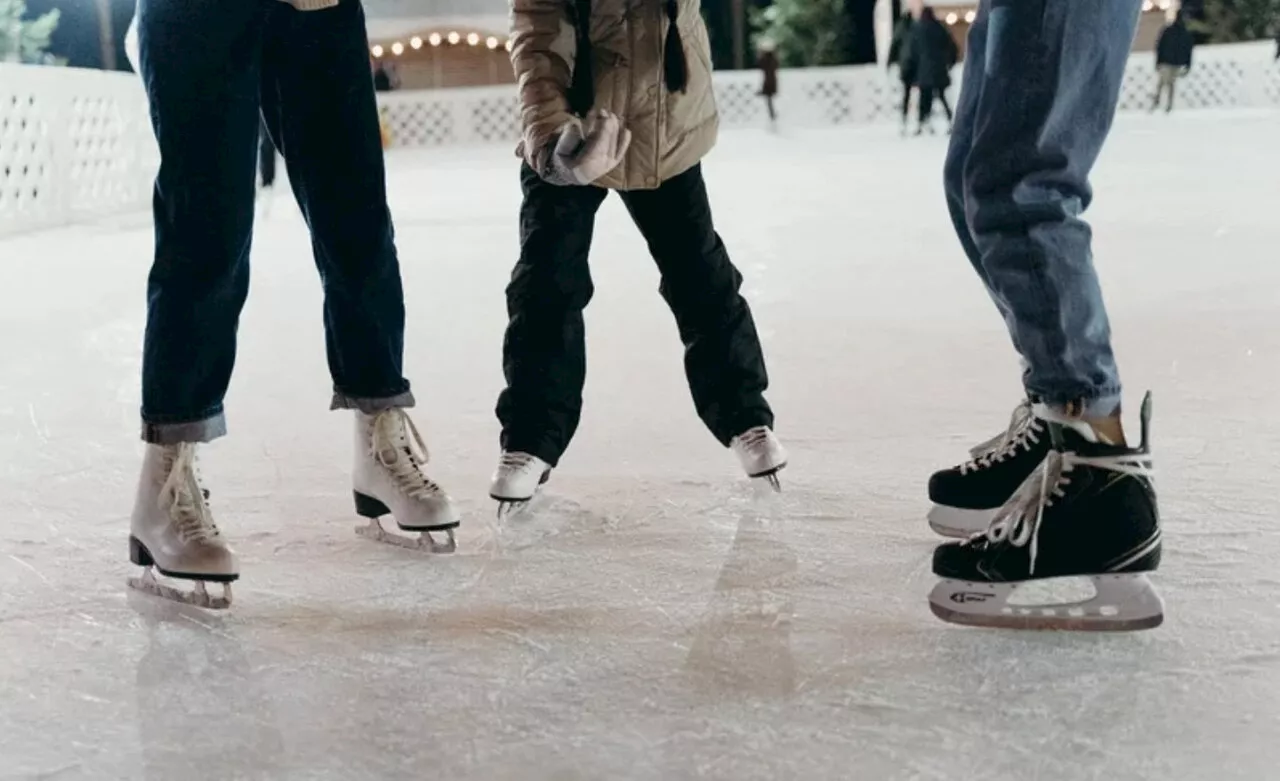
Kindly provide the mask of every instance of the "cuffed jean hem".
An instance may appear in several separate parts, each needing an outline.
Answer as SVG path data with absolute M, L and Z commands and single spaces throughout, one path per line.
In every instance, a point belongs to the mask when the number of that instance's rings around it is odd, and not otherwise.
M 401 409 L 414 407 L 416 402 L 411 391 L 407 391 L 393 396 L 376 398 L 360 398 L 346 395 L 339 391 L 335 391 L 330 406 L 330 410 L 357 410 L 368 414 L 372 414 L 391 409 Z
M 206 443 L 227 434 L 225 415 L 220 412 L 210 417 L 196 421 L 171 423 L 167 422 L 162 423 L 142 421 L 142 438 L 145 443 L 159 445 L 172 445 L 186 443 Z
M 1119 391 L 1106 393 L 1093 397 L 1076 397 L 1061 401 L 1031 392 L 1027 393 L 1034 403 L 1043 404 L 1051 410 L 1067 419 L 1077 420 L 1082 419 L 1099 419 L 1113 416 L 1120 412 L 1122 397 Z

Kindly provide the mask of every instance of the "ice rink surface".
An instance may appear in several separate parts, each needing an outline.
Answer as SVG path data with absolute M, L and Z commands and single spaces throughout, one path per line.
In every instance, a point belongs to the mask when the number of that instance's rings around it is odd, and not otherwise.
M 349 489 L 351 419 L 329 412 L 319 294 L 303 223 L 282 192 L 259 225 L 240 359 L 228 404 L 231 436 L 206 450 L 203 469 L 218 520 L 243 557 L 235 607 L 221 616 L 126 594 L 126 533 L 140 453 L 136 417 L 144 284 L 152 240 L 147 214 L 0 241 L 0 779 L 455 779 L 541 781 L 728 779 L 1266 781 L 1280 765 L 1280 231 L 1280 113 L 1205 113 L 1123 117 L 1097 170 L 1096 248 L 1132 409 L 1146 387 L 1155 390 L 1154 437 L 1166 535 L 1164 568 L 1154 578 L 1168 605 L 1162 629 L 1129 635 L 1029 634 L 950 627 L 930 615 L 926 477 L 1002 427 L 1020 392 L 1018 369 L 1002 325 L 951 236 L 939 187 L 945 139 L 899 140 L 895 128 L 728 133 L 706 166 L 718 226 L 740 268 L 766 345 L 779 432 L 793 453 L 781 498 L 761 502 L 696 418 L 681 373 L 681 347 L 644 245 L 615 198 L 602 211 L 596 238 L 586 411 L 579 435 L 534 513 L 498 526 L 485 488 L 494 463 L 505 283 L 516 254 L 517 165 L 508 148 L 390 153 L 390 186 L 409 306 L 408 366 L 438 477 L 465 510 L 458 555 L 433 558 L 357 539 Z

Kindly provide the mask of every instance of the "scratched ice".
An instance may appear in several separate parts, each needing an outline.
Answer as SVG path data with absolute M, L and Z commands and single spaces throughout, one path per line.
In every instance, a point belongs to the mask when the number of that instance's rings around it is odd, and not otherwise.
M 1000 323 L 951 237 L 939 189 L 944 140 L 900 141 L 893 127 L 801 133 L 729 133 L 706 167 L 719 226 L 743 274 L 767 347 L 780 431 L 794 454 L 779 501 L 761 504 L 694 416 L 681 373 L 681 349 L 643 244 L 615 199 L 602 210 L 593 262 L 598 291 L 589 313 L 590 373 L 583 426 L 538 512 L 499 529 L 484 487 L 495 460 L 504 288 L 516 251 L 517 176 L 509 147 L 391 154 L 391 191 L 409 305 L 408 362 L 438 477 L 466 512 L 457 556 L 431 558 L 357 539 L 349 500 L 349 419 L 329 412 L 319 292 L 301 219 L 283 197 L 260 223 L 238 370 L 228 402 L 232 436 L 208 449 L 204 467 L 221 523 L 244 557 L 235 608 L 218 616 L 127 596 L 125 531 L 139 454 L 135 416 L 150 226 L 145 215 L 0 241 L 0 779 L 587 779 L 1249 780 L 1274 779 L 1280 756 L 1280 541 L 1275 496 L 1280 465 L 1280 264 L 1276 259 L 1280 114 L 1190 113 L 1123 118 L 1097 172 L 1096 245 L 1129 391 L 1156 390 L 1155 438 L 1167 535 L 1166 564 L 1156 580 L 1168 603 L 1168 622 L 1154 633 L 1099 637 L 963 630 L 929 615 L 925 476 L 1001 426 L 1019 393 L 1017 368 Z

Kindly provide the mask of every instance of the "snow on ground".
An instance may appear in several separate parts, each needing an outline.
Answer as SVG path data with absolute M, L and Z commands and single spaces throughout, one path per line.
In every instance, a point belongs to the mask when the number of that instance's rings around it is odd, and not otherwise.
M 999 321 L 951 236 L 939 192 L 944 139 L 900 140 L 893 128 L 728 134 L 706 167 L 719 226 L 740 267 L 766 343 L 780 433 L 793 451 L 782 498 L 762 505 L 695 417 L 681 376 L 681 348 L 642 242 L 615 198 L 602 210 L 593 261 L 598 293 L 589 312 L 590 369 L 583 426 L 537 515 L 498 528 L 485 488 L 495 458 L 504 286 L 516 254 L 517 165 L 508 148 L 391 153 L 391 189 L 410 312 L 407 361 L 438 476 L 466 511 L 457 556 L 430 558 L 356 539 L 349 495 L 350 419 L 329 412 L 318 283 L 302 223 L 282 196 L 259 228 L 240 360 L 229 403 L 232 436 L 208 449 L 204 469 L 220 520 L 244 558 L 233 611 L 221 616 L 126 595 L 126 531 L 140 451 L 135 417 L 150 226 L 144 215 L 5 240 L 0 272 L 0 778 L 83 779 L 877 779 L 1214 779 L 1272 779 L 1280 754 L 1280 539 L 1275 496 L 1280 455 L 1280 264 L 1276 260 L 1280 114 L 1205 113 L 1123 117 L 1097 174 L 1096 247 L 1131 402 L 1151 387 L 1167 557 L 1156 581 L 1169 605 L 1164 628 L 1123 636 L 1009 633 L 948 627 L 930 616 L 925 478 L 1001 427 L 1019 392 L 1017 367 Z

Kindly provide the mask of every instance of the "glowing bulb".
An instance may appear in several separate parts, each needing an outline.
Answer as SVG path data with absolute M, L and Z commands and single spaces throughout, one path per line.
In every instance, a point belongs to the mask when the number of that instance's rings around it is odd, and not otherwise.
M 431 46 L 435 47 L 439 46 L 442 42 L 442 36 L 438 33 L 433 33 L 429 36 L 428 40 Z
M 1162 0 L 1159 4 L 1160 9 L 1166 11 L 1170 9 L 1171 5 L 1171 0 Z
M 495 37 L 490 36 L 486 40 L 486 45 L 488 49 L 493 50 L 497 49 L 499 45 L 499 40 Z
M 375 45 L 372 49 L 372 53 L 375 58 L 379 58 L 383 56 L 384 50 L 381 45 Z
M 959 16 L 955 13 L 949 13 L 946 18 L 946 23 L 949 25 L 953 25 L 957 23 Z
M 391 48 L 393 55 L 399 56 L 403 54 L 404 50 L 404 46 L 401 42 L 397 42 L 393 43 Z
M 450 44 L 454 45 L 458 44 L 461 39 L 460 33 L 453 31 L 448 34 L 447 40 Z
M 473 46 L 478 45 L 480 41 L 480 37 L 478 33 L 472 32 L 467 37 L 467 41 L 468 45 Z
M 423 44 L 423 41 L 421 37 L 415 36 L 410 40 L 410 44 L 413 49 L 417 50 L 421 48 Z
M 976 11 L 971 10 L 966 13 L 964 18 L 967 24 L 973 24 L 976 18 Z
M 1150 0 L 1146 0 L 1141 7 L 1144 12 L 1151 12 L 1154 8 L 1154 3 Z
M 513 44 L 512 40 L 508 39 L 505 43 L 505 47 L 506 51 L 510 52 L 513 48 Z

